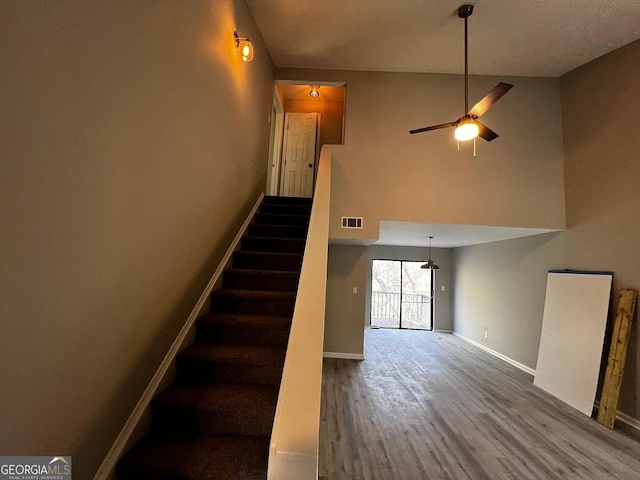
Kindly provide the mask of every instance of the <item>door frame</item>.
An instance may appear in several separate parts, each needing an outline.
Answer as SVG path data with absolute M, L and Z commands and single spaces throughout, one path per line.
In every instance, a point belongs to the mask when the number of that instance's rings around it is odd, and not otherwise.
M 284 108 L 276 86 L 274 86 L 274 95 L 272 107 L 271 130 L 269 150 L 266 191 L 267 195 L 278 195 L 280 190 L 280 173 L 282 162 L 282 154 L 284 131 Z
M 386 329 L 411 330 L 426 331 L 434 331 L 435 325 L 435 296 L 436 270 L 429 270 L 431 273 L 431 291 L 430 314 L 430 328 L 408 328 L 402 326 L 402 295 L 403 275 L 402 264 L 403 262 L 426 263 L 426 260 L 401 260 L 390 258 L 371 258 L 371 265 L 369 292 L 371 300 L 369 310 L 369 326 L 373 328 Z M 399 325 L 397 328 L 393 327 L 381 327 L 373 326 L 372 322 L 373 316 L 373 263 L 376 261 L 387 261 L 400 262 L 400 291 L 399 314 Z

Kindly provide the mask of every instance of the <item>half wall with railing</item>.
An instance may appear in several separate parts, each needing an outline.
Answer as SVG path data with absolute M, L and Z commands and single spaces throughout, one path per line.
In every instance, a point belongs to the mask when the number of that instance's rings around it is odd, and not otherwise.
M 268 480 L 318 480 L 318 458 L 322 368 L 328 250 L 331 168 L 332 152 L 326 145 L 321 152 L 311 215 L 294 313 L 270 445 L 268 475 Z

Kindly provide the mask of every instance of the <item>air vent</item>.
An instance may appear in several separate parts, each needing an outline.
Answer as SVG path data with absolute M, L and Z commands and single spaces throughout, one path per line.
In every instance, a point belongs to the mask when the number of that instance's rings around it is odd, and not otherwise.
M 342 228 L 355 229 L 362 229 L 363 227 L 363 218 L 361 217 L 341 217 L 341 220 Z

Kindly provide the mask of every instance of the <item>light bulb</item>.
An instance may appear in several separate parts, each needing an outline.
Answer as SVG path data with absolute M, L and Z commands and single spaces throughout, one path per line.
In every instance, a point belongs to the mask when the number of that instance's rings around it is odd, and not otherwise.
M 455 138 L 460 141 L 465 141 L 470 140 L 478 136 L 479 132 L 479 127 L 475 123 L 471 122 L 466 122 L 468 123 L 463 123 L 458 126 L 455 131 Z
M 319 87 L 311 87 L 309 94 L 312 98 L 317 98 L 320 96 Z
M 236 43 L 236 47 L 238 54 L 242 60 L 246 62 L 250 62 L 253 58 L 254 53 L 252 44 L 248 38 L 241 38 L 237 36 L 237 33 L 234 34 Z

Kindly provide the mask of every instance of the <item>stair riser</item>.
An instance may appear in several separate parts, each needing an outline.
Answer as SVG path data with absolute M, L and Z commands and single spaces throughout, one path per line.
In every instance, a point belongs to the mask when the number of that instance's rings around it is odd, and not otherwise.
M 262 225 L 253 223 L 249 225 L 248 232 L 250 236 L 268 237 L 291 238 L 295 238 L 302 239 L 306 238 L 307 232 L 307 227 L 289 226 L 284 226 Z
M 275 410 L 275 400 L 272 409 L 267 410 L 262 409 L 258 412 L 251 408 L 233 411 L 217 412 L 207 412 L 159 407 L 153 408 L 153 427 L 158 433 L 180 435 L 206 434 L 211 435 L 251 435 L 266 436 L 271 434 Z
M 255 290 L 274 291 L 287 291 L 292 292 L 296 291 L 298 283 L 298 276 L 291 277 L 260 275 L 242 275 L 233 273 L 225 272 L 223 284 L 224 288 L 235 289 Z
M 305 243 L 303 239 L 296 240 L 288 239 L 268 239 L 256 237 L 244 237 L 242 240 L 242 250 L 253 252 L 268 252 L 291 253 L 303 254 Z
M 253 254 L 249 252 L 235 252 L 233 258 L 233 267 L 243 269 L 273 270 L 290 271 L 300 271 L 302 260 L 302 255 L 265 255 Z
M 215 295 L 215 291 L 212 299 L 211 312 L 230 313 L 240 313 L 266 315 L 272 315 L 289 316 L 293 315 L 294 301 L 284 301 L 260 299 L 250 298 L 252 297 L 233 298 Z
M 237 328 L 222 326 L 197 326 L 197 341 L 207 343 L 216 344 L 248 345 L 263 346 L 286 347 L 288 342 L 289 334 L 289 329 L 285 330 L 280 329 L 242 328 Z
M 259 213 L 275 214 L 292 215 L 304 215 L 309 216 L 311 212 L 311 206 L 284 205 L 270 204 L 262 204 L 259 209 Z
M 283 215 L 267 214 L 257 213 L 254 217 L 253 221 L 258 224 L 271 225 L 298 226 L 308 226 L 309 220 L 309 216 Z
M 178 361 L 178 380 L 183 382 L 196 383 L 216 382 L 240 384 L 272 385 L 276 386 L 280 384 L 284 365 L 273 367 L 254 365 L 206 364 L 182 359 Z
M 269 204 L 292 205 L 296 205 L 311 206 L 312 200 L 311 198 L 293 197 L 285 197 L 265 196 L 263 200 L 263 204 Z

